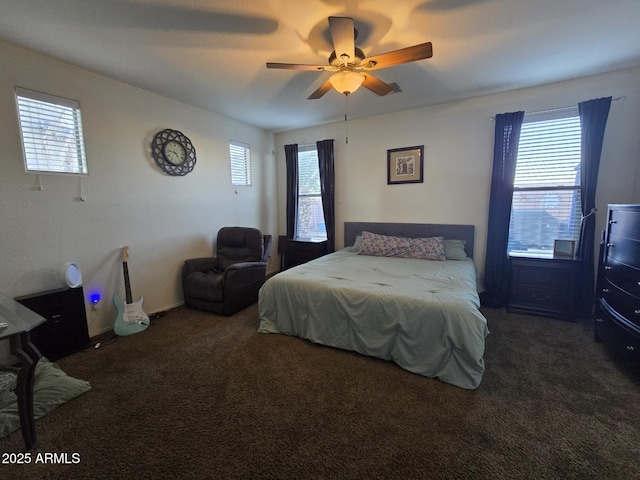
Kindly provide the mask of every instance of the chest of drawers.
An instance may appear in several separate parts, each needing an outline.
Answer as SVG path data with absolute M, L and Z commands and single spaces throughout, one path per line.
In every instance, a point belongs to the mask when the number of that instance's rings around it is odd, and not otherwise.
M 605 342 L 616 354 L 631 360 L 640 360 L 640 205 L 609 205 L 606 230 L 604 231 L 600 248 L 600 254 L 596 292 L 596 309 L 595 340 Z

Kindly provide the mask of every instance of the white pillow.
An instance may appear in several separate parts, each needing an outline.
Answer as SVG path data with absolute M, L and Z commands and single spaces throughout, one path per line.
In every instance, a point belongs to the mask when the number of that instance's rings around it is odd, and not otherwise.
M 362 244 L 362 235 L 357 233 L 354 244 L 351 249 L 351 251 L 355 252 L 359 252 L 361 248 Z

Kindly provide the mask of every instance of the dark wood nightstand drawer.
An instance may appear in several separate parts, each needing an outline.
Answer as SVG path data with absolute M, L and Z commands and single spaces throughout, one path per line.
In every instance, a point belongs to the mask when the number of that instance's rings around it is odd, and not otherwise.
M 510 261 L 509 299 L 507 307 L 508 311 L 518 313 L 528 313 L 568 319 L 575 317 L 576 306 L 577 280 L 580 265 L 580 260 L 548 257 L 540 258 L 511 256 Z
M 572 299 L 564 289 L 544 288 L 538 287 L 520 286 L 516 291 L 516 298 L 513 299 L 513 303 L 523 307 L 527 307 L 546 310 L 550 312 L 566 311 L 572 308 L 571 303 Z
M 573 271 L 561 269 L 562 268 L 548 268 L 544 266 L 533 266 L 528 268 L 521 268 L 519 272 L 519 284 L 524 285 L 542 287 L 546 287 L 563 290 L 570 288 L 567 283 L 574 280 L 575 275 Z
M 286 268 L 288 268 L 305 263 L 320 257 L 327 253 L 327 241 L 321 241 L 320 242 L 314 241 L 289 240 L 287 253 L 286 255 L 287 261 L 285 262 Z
M 318 258 L 322 252 L 317 249 L 311 249 L 301 248 L 297 251 L 294 247 L 295 257 L 297 263 L 305 263 L 314 259 Z

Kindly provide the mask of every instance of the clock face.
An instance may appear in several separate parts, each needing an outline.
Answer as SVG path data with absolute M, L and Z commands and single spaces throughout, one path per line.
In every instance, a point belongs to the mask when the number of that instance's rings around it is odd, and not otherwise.
M 180 143 L 174 140 L 172 140 L 167 142 L 164 146 L 163 151 L 164 156 L 167 161 L 174 165 L 180 165 L 184 163 L 186 159 L 186 152 L 184 146 Z
M 156 133 L 151 143 L 151 153 L 157 165 L 167 174 L 173 176 L 183 176 L 191 172 L 194 168 L 196 161 L 196 151 L 191 141 L 180 131 L 170 129 L 166 129 Z

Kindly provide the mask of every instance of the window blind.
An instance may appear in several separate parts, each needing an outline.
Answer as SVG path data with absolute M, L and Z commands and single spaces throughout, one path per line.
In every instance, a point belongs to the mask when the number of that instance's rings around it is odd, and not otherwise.
M 16 87 L 15 91 L 23 149 L 25 168 L 27 172 L 38 172 L 82 174 L 88 173 L 84 143 L 80 107 L 78 102 Z
M 525 123 L 522 127 L 518 152 L 514 187 L 571 186 L 579 185 L 579 180 L 576 176 L 580 162 L 580 147 L 581 137 L 579 116 L 563 119 Z
M 298 151 L 298 203 L 296 225 L 296 237 L 307 239 L 319 239 L 326 240 L 326 228 L 324 217 L 321 195 L 319 163 L 316 145 L 300 145 Z
M 298 165 L 299 187 L 299 195 L 320 195 L 321 191 L 320 188 L 319 167 L 317 151 L 315 147 L 300 146 L 298 152 Z
M 231 140 L 229 145 L 230 151 L 230 155 L 231 177 L 232 185 L 249 186 L 251 185 L 251 173 L 250 150 L 250 145 L 242 142 Z
M 580 120 L 576 109 L 564 113 L 562 118 L 542 119 L 536 116 L 526 117 L 521 132 L 514 183 L 514 190 L 509 232 L 509 252 L 545 253 L 553 251 L 554 240 L 558 239 L 578 241 L 580 231 L 581 216 L 580 197 L 580 162 L 581 140 Z

